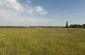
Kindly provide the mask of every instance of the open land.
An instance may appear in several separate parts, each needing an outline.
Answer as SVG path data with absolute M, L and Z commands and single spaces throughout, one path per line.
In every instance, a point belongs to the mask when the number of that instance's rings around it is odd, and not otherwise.
M 84 29 L 74 28 L 76 29 L 68 28 L 0 28 L 0 55 L 85 55 L 85 31 Z

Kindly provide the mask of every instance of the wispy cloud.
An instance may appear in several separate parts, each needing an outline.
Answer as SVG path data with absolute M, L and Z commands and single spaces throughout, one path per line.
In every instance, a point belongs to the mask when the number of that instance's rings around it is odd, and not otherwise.
M 48 21 L 46 19 L 42 18 L 30 17 L 19 16 L 15 13 L 7 12 L 9 11 L 0 10 L 1 14 L 0 12 L 0 18 L 2 18 L 7 21 L 8 20 L 9 20 L 17 22 L 28 22 L 33 23 L 38 22 L 36 23 L 41 22 Z
M 23 23 L 42 23 L 42 22 L 48 22 L 48 19 L 45 19 L 45 18 L 31 17 L 32 15 L 35 15 L 36 16 L 36 15 L 44 15 L 47 14 L 47 11 L 43 7 L 39 5 L 34 7 L 31 3 L 31 1 L 28 0 L 26 0 L 26 3 L 30 3 L 30 4 L 25 4 L 25 5 L 22 5 L 21 3 L 18 2 L 18 0 L 0 0 L 0 22 L 1 24 L 0 25 L 2 24 L 5 23 L 5 24 L 10 23 L 9 25 L 13 23 L 13 24 L 16 24 L 17 25 L 17 24 L 23 24 Z M 23 15 L 23 16 L 20 16 L 20 15 Z M 24 16 L 24 15 L 26 15 Z M 16 24 L 16 23 L 18 23 Z M 28 16 L 27 15 L 28 15 Z M 29 17 L 30 16 L 30 17 Z
M 11 9 L 18 11 L 19 11 L 23 10 L 23 6 L 19 3 L 18 2 L 17 0 L 0 0 L 0 6 L 2 6 L 6 8 Z
M 43 14 L 41 15 L 47 14 L 47 10 L 46 12 L 43 8 L 44 7 L 38 6 L 36 7 L 35 8 L 35 12 L 38 14 Z
M 27 5 L 29 4 L 25 4 L 25 6 L 24 6 L 17 1 L 19 0 L 0 0 L 0 6 L 4 7 L 10 10 L 10 9 L 15 11 L 22 12 L 20 11 L 25 12 L 26 12 L 30 15 L 34 14 L 43 15 L 47 14 L 47 10 L 46 12 L 45 9 L 41 6 L 40 5 L 38 6 L 33 7 L 32 4 Z M 28 3 L 30 3 L 30 1 L 28 0 L 25 1 Z

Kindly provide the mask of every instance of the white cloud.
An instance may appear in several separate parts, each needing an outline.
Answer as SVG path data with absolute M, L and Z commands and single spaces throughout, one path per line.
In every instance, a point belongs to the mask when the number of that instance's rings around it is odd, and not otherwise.
M 27 5 L 26 3 L 26 6 L 21 4 L 21 3 L 18 2 L 18 0 L 0 0 L 0 26 L 2 24 L 6 25 L 7 24 L 11 25 L 9 24 L 15 24 L 15 25 L 19 24 L 23 24 L 23 23 L 27 24 L 31 23 L 35 24 L 36 23 L 48 22 L 48 19 L 35 17 L 31 17 L 30 15 L 35 15 L 33 16 L 40 15 L 45 15 L 47 13 L 43 7 L 41 6 L 35 6 L 35 7 L 31 5 L 33 4 L 29 4 Z M 26 1 L 27 3 L 31 3 L 28 1 L 30 0 Z M 28 16 L 27 17 L 27 15 L 28 15 Z M 29 18 L 29 16 L 30 16 L 30 17 Z
M 46 13 L 48 12 L 44 10 L 42 6 L 38 6 L 34 7 L 31 7 L 27 9 L 27 13 L 31 15 L 33 14 L 42 15 L 48 14 Z
M 3 21 L 5 21 L 7 23 L 16 23 L 14 24 L 18 23 L 22 24 L 23 23 L 29 23 L 27 24 L 31 23 L 35 23 L 33 24 L 37 23 L 48 22 L 48 19 L 35 17 L 28 17 L 18 16 L 14 14 L 16 13 L 13 13 L 6 11 L 0 9 L 0 22 Z M 8 13 L 9 13 L 9 14 L 8 15 Z
M 42 14 L 43 15 L 48 13 L 42 8 L 44 7 L 41 6 L 36 6 L 35 8 L 35 12 L 38 14 Z
M 19 11 L 23 10 L 23 6 L 19 3 L 18 2 L 17 0 L 0 0 L 0 6 L 7 7 L 5 8 L 12 9 L 18 11 Z
M 42 6 L 39 6 L 33 7 L 32 4 L 30 4 L 30 2 L 32 1 L 26 0 L 27 3 L 28 3 L 29 3 L 29 4 L 27 4 L 25 5 L 27 6 L 24 6 L 17 1 L 19 0 L 0 0 L 0 7 L 4 7 L 10 10 L 11 9 L 12 10 L 21 11 L 19 12 L 23 11 L 21 12 L 26 12 L 30 15 L 34 14 L 37 15 L 35 14 L 42 15 L 47 14 L 47 10 L 46 12 Z

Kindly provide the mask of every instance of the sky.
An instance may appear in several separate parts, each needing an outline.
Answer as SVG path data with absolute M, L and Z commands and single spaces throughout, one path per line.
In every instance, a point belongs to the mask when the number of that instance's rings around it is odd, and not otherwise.
M 65 26 L 66 22 L 67 20 L 70 26 L 71 23 L 72 24 L 85 24 L 85 0 L 0 0 L 0 26 Z

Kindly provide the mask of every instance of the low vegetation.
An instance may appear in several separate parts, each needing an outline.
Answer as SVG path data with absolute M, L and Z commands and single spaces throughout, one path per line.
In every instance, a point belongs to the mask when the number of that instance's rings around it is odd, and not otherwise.
M 78 29 L 80 28 L 75 29 L 67 28 L 69 29 L 63 28 L 0 28 L 0 55 L 85 55 L 85 30 L 83 29 Z

